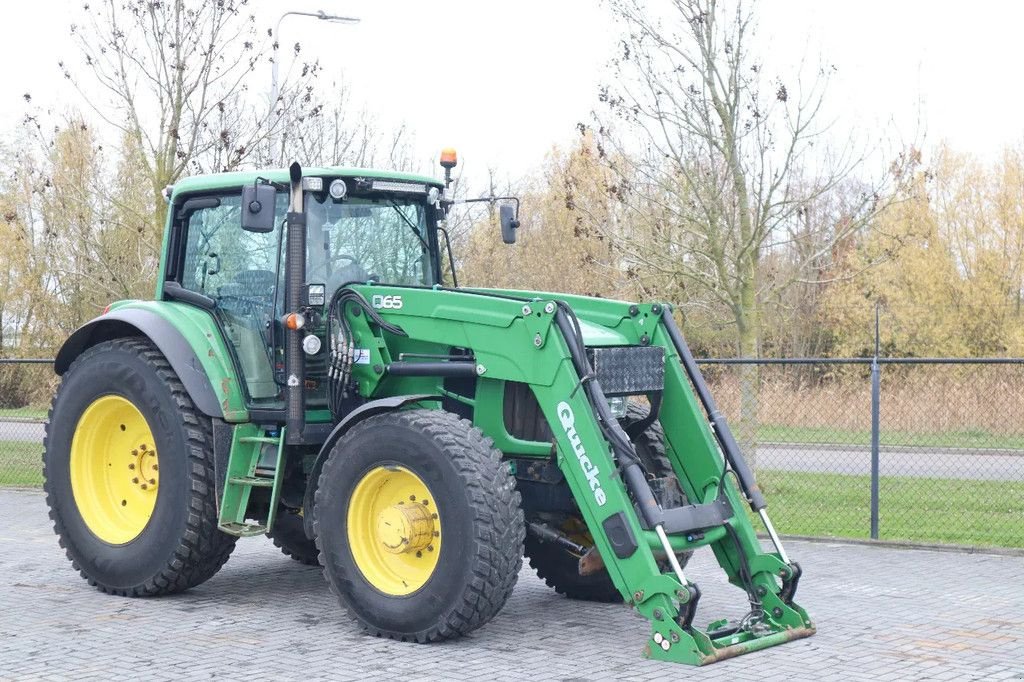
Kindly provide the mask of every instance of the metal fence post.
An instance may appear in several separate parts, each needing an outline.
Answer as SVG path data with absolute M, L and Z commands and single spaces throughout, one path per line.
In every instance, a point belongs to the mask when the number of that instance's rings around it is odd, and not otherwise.
M 879 536 L 879 486 L 880 464 L 880 375 L 879 352 L 880 348 L 879 317 L 879 308 L 876 302 L 875 313 L 875 347 L 871 365 L 871 441 L 870 526 L 870 538 L 877 540 Z
M 880 366 L 875 357 L 871 366 L 871 485 L 870 516 L 870 539 L 879 539 L 879 487 L 880 453 Z

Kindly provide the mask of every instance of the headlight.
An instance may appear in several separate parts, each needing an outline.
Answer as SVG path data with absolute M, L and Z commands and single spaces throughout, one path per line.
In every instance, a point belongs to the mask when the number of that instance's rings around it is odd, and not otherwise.
M 329 186 L 329 193 L 332 198 L 336 200 L 340 200 L 344 198 L 347 192 L 347 187 L 343 179 L 335 179 Z
M 624 396 L 608 398 L 608 403 L 612 416 L 619 420 L 627 415 L 628 402 L 628 398 Z

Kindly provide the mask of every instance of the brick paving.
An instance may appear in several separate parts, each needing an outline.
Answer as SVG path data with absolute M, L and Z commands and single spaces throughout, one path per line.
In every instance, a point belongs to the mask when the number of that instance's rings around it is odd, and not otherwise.
M 820 629 L 816 636 L 699 669 L 645 660 L 640 654 L 647 632 L 645 622 L 625 607 L 569 601 L 552 593 L 525 567 L 509 603 L 493 622 L 460 641 L 429 645 L 403 644 L 364 636 L 344 615 L 317 570 L 284 558 L 265 538 L 242 540 L 225 569 L 205 584 L 181 595 L 152 599 L 126 599 L 101 594 L 78 577 L 57 546 L 40 493 L 0 490 L 0 679 L 250 678 L 362 680 L 603 680 L 607 679 L 776 680 L 1024 680 L 1024 557 L 789 541 L 787 549 L 805 568 L 798 601 L 808 609 Z M 709 551 L 699 552 L 687 572 L 704 590 L 698 621 L 743 615 L 743 593 L 725 583 Z

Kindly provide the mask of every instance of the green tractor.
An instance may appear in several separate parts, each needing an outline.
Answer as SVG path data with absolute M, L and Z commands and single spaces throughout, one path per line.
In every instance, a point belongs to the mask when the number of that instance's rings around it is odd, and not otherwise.
M 369 634 L 425 643 L 464 635 L 493 619 L 513 591 L 525 555 L 540 577 L 569 598 L 627 602 L 651 623 L 646 656 L 700 665 L 814 634 L 812 620 L 794 601 L 801 568 L 789 559 L 766 513 L 763 498 L 666 304 L 623 302 L 541 292 L 458 288 L 444 220 L 454 205 L 449 186 L 455 154 L 445 151 L 445 179 L 341 167 L 229 173 L 184 179 L 168 190 L 169 211 L 154 301 L 121 300 L 68 337 L 55 361 L 62 380 L 47 425 L 44 461 L 47 499 L 59 542 L 82 577 L 105 593 L 147 597 L 181 591 L 210 579 L 223 566 L 239 537 L 268 534 L 285 553 L 302 563 L 318 564 L 343 607 Z M 708 545 L 731 582 L 745 592 L 750 611 L 741 620 L 694 626 L 700 591 L 683 573 L 687 557 Z M 515 242 L 518 206 L 513 198 L 497 205 L 504 241 Z M 750 520 L 760 516 L 775 551 L 764 551 Z

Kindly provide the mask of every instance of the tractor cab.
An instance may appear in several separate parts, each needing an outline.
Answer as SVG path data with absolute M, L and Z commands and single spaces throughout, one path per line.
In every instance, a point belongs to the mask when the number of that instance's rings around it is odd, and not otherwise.
M 286 316 L 286 294 L 288 269 L 303 271 L 300 308 L 305 312 L 301 344 L 305 359 L 306 407 L 326 407 L 327 341 L 324 308 L 334 293 L 347 284 L 371 282 L 403 286 L 428 287 L 442 283 L 438 225 L 443 218 L 440 183 L 434 179 L 397 173 L 386 176 L 356 169 L 326 168 L 303 171 L 300 200 L 305 221 L 304 263 L 288 263 L 289 179 L 282 173 L 213 175 L 190 178 L 176 185 L 171 198 L 174 217 L 166 246 L 167 263 L 158 293 L 168 300 L 203 301 L 220 324 L 244 382 L 248 405 L 265 410 L 283 409 L 287 382 L 285 362 Z M 380 307 L 397 304 L 392 300 L 375 302 Z

